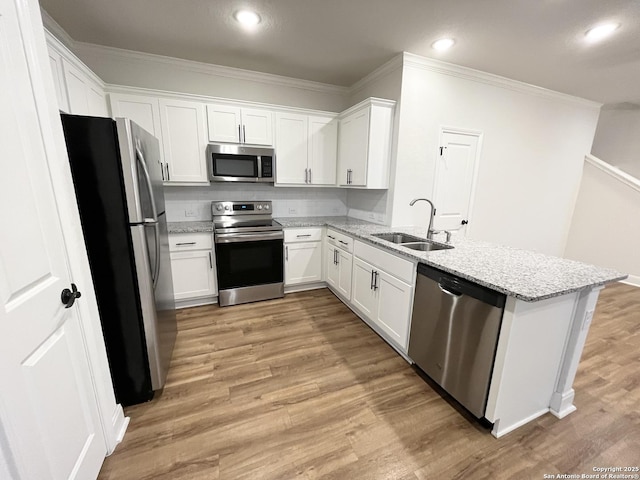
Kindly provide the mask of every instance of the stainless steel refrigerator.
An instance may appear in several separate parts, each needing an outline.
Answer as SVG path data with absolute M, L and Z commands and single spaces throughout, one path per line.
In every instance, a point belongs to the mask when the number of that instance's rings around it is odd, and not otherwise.
M 62 114 L 62 121 L 86 246 L 94 284 L 109 363 L 117 401 L 125 406 L 150 400 L 164 385 L 176 337 L 176 320 L 163 189 L 159 140 L 128 119 L 113 119 Z

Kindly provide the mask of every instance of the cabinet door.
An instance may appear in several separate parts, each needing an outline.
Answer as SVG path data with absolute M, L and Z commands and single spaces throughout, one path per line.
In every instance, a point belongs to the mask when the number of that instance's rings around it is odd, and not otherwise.
M 338 123 L 336 119 L 327 117 L 309 117 L 308 122 L 309 127 L 308 142 L 308 164 L 310 171 L 310 183 L 317 185 L 336 185 L 337 153 L 337 133 Z
M 349 300 L 351 299 L 352 282 L 353 255 L 340 249 L 337 249 L 338 255 L 338 280 L 337 289 L 345 298 Z
M 180 183 L 186 182 L 191 183 L 198 182 L 207 183 L 207 175 L 205 149 L 207 145 L 205 123 L 205 109 L 204 104 L 186 101 L 162 99 L 159 101 L 165 164 L 169 174 L 165 181 Z
M 67 95 L 69 106 L 69 113 L 77 115 L 89 115 L 89 108 L 88 91 L 84 74 L 68 62 L 63 59 L 63 65 Z
M 336 257 L 338 249 L 331 245 L 327 245 L 326 266 L 326 279 L 328 284 L 335 289 L 338 290 L 339 281 L 340 277 L 339 273 L 339 266 L 338 261 Z
M 106 96 L 103 89 L 99 85 L 95 84 L 91 81 L 87 81 L 87 96 L 89 115 L 101 117 L 110 117 L 107 105 Z
M 370 109 L 365 109 L 353 113 L 340 121 L 339 126 L 339 160 L 338 181 L 340 185 L 361 186 L 365 186 L 366 182 L 369 135 L 369 129 Z
M 373 278 L 372 273 L 374 269 L 371 265 L 356 257 L 353 260 L 353 274 L 352 303 L 358 310 L 368 318 L 372 320 L 376 318 L 377 298 L 372 287 Z
M 208 140 L 214 142 L 241 143 L 241 111 L 240 107 L 224 105 L 215 105 L 211 104 L 206 106 L 207 114 Z
M 48 51 L 50 66 L 52 73 L 56 95 L 58 109 L 66 113 L 69 113 L 69 109 L 64 81 L 64 68 L 61 55 L 50 47 L 49 47 Z
M 242 143 L 256 145 L 273 145 L 273 112 L 265 110 L 242 108 Z
M 213 263 L 212 252 L 209 250 L 197 251 L 173 252 L 170 254 L 173 279 L 173 284 L 175 300 L 183 300 L 216 295 L 216 284 Z
M 407 348 L 408 336 L 412 306 L 412 292 L 413 288 L 409 285 L 382 271 L 378 271 L 377 286 L 377 290 L 378 304 L 374 321 L 385 333 L 403 349 Z
M 278 184 L 306 184 L 308 178 L 307 171 L 307 158 L 308 150 L 307 146 L 308 134 L 308 117 L 304 115 L 285 113 L 276 113 L 276 146 L 277 150 L 276 169 L 276 180 Z
M 307 243 L 297 243 L 285 245 L 285 285 L 291 285 L 308 283 L 321 281 L 322 277 L 322 242 L 309 242 Z

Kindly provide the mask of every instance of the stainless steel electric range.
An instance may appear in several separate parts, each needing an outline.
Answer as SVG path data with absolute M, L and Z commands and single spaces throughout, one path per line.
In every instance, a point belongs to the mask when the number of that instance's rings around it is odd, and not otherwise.
M 212 210 L 220 307 L 275 298 L 284 297 L 284 276 L 283 249 L 284 235 L 282 226 L 272 219 L 272 201 L 231 202 L 215 201 L 212 205 Z

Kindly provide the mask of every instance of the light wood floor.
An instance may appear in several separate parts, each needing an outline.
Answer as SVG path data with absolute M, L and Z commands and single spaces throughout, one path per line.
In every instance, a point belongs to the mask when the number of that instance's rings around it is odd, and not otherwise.
M 542 479 L 545 474 L 588 474 L 597 466 L 635 466 L 640 465 L 640 289 L 618 284 L 603 290 L 575 385 L 577 411 L 560 421 L 548 414 L 497 440 L 486 429 L 466 418 L 436 392 L 410 366 L 326 289 L 287 295 L 284 299 L 227 308 L 213 306 L 193 308 L 179 312 L 179 333 L 166 388 L 161 396 L 149 403 L 125 409 L 132 421 L 123 442 L 105 462 L 99 479 L 111 479 L 316 479 L 472 479 L 495 478 Z

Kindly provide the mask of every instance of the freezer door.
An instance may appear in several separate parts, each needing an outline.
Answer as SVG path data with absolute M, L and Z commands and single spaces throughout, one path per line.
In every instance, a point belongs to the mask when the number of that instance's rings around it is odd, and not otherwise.
M 165 211 L 164 197 L 162 179 L 162 165 L 160 161 L 160 147 L 158 139 L 130 120 L 117 117 L 116 122 L 123 174 L 130 224 L 138 224 L 152 218 Z

